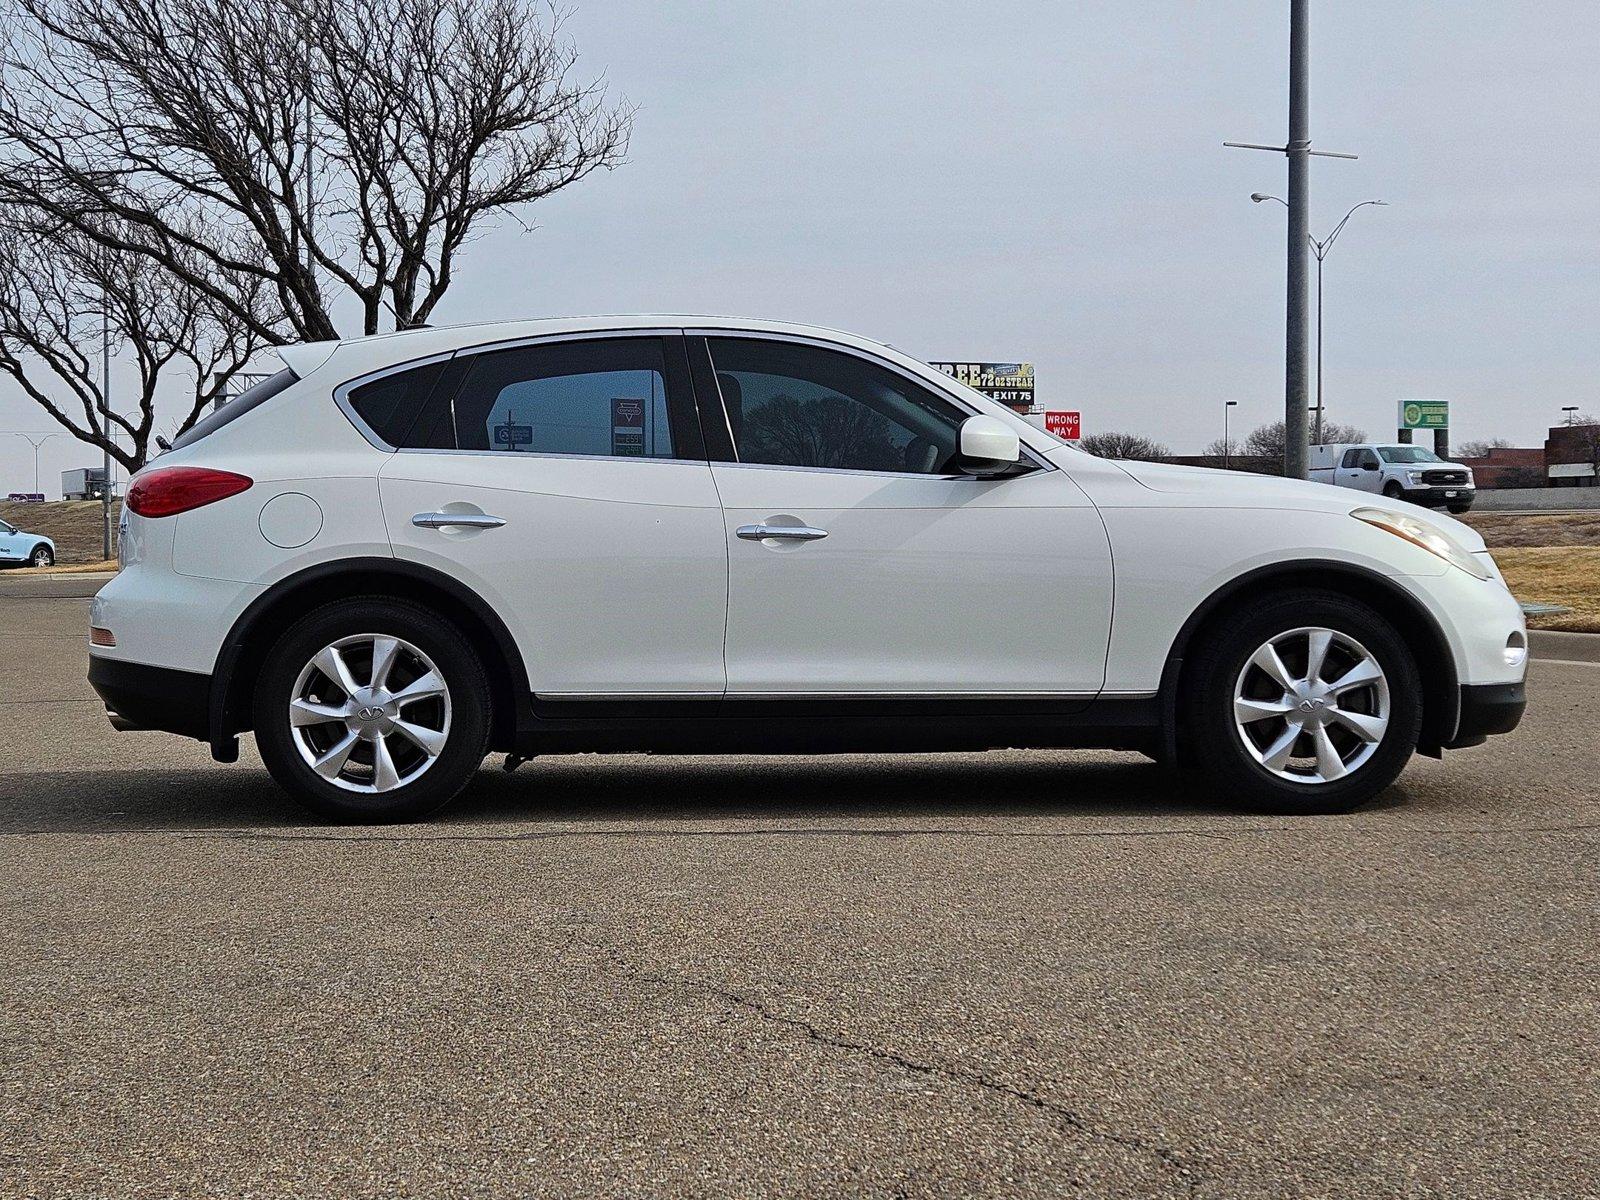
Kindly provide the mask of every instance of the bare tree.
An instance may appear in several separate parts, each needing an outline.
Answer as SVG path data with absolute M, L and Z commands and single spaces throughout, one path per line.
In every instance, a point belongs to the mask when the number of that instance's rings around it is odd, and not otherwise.
M 1492 438 L 1466 441 L 1456 448 L 1456 454 L 1461 457 L 1470 458 L 1484 457 L 1489 455 L 1492 450 L 1497 449 L 1512 448 L 1512 443 L 1504 438 Z
M 130 473 L 144 466 L 152 439 L 158 393 L 182 388 L 178 432 L 187 429 L 234 380 L 261 343 L 251 329 L 216 307 L 206 294 L 177 284 L 148 257 L 115 249 L 77 232 L 32 223 L 12 207 L 0 218 L 0 371 L 16 382 L 23 392 L 80 441 L 106 450 Z M 136 380 L 133 394 L 108 409 L 102 387 L 102 337 L 121 358 L 132 359 Z M 258 294 L 243 293 L 234 299 L 270 320 Z
M 450 286 L 460 250 L 488 217 L 525 207 L 624 157 L 632 112 L 608 105 L 600 85 L 574 81 L 575 52 L 563 38 L 561 13 L 512 0 L 5 0 L 10 19 L 0 84 L 0 200 L 38 210 L 64 230 L 109 250 L 148 260 L 266 343 L 337 337 L 336 312 L 352 299 L 365 333 L 426 322 Z M 254 300 L 263 286 L 272 292 L 271 320 Z
M 1285 422 L 1280 421 L 1262 425 L 1248 434 L 1244 441 L 1244 452 L 1249 455 L 1282 461 L 1286 442 Z M 1366 431 L 1356 426 L 1324 421 L 1323 429 L 1323 444 L 1359 443 L 1367 441 Z
M 1077 443 L 1081 449 L 1098 457 L 1131 461 L 1154 461 L 1171 456 L 1170 447 L 1141 435 L 1127 433 L 1107 432 L 1084 437 Z
M 1242 442 L 1238 439 L 1230 437 L 1226 440 L 1219 438 L 1207 444 L 1202 451 L 1204 455 L 1218 458 L 1238 456 L 1243 452 Z

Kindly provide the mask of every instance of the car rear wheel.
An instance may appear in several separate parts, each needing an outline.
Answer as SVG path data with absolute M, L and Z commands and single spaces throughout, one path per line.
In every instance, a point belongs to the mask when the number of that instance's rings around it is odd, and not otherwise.
M 452 625 L 424 607 L 381 598 L 365 598 L 328 605 L 298 621 L 279 639 L 259 677 L 253 706 L 257 745 L 273 778 L 301 802 L 324 817 L 351 822 L 405 821 L 425 816 L 458 795 L 482 763 L 489 731 L 488 687 L 482 666 L 468 641 Z
M 50 547 L 41 544 L 34 549 L 29 560 L 33 567 L 38 568 L 54 565 L 54 555 Z
M 1414 752 L 1422 724 L 1421 682 L 1416 663 L 1399 632 L 1375 610 L 1345 597 L 1311 590 L 1264 597 L 1219 626 L 1196 656 L 1181 708 L 1185 748 L 1221 793 L 1258 809 L 1294 813 L 1346 812 L 1369 800 L 1394 780 Z

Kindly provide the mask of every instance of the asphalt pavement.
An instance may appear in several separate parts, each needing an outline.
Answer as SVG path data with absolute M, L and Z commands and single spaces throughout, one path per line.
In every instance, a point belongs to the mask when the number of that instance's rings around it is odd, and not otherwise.
M 241 763 L 219 767 L 196 742 L 111 730 L 83 680 L 87 600 L 4 595 L 0 609 L 0 1196 L 1209 1196 L 1581 1196 L 1600 1180 L 1600 738 L 1600 664 L 1536 662 L 1524 728 L 1486 747 L 1414 763 L 1374 807 L 1348 817 L 1287 819 L 1238 813 L 1137 756 L 1054 752 L 830 759 L 567 757 L 483 773 L 464 798 L 432 824 L 379 830 L 309 825 L 270 784 L 247 741 Z

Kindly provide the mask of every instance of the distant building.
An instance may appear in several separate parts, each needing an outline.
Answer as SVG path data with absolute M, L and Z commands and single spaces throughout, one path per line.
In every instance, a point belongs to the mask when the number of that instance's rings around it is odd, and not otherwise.
M 1600 425 L 1563 425 L 1550 428 L 1544 450 L 1547 467 L 1547 481 L 1550 486 L 1596 486 L 1600 481 L 1596 473 L 1596 462 L 1600 457 Z
M 1483 489 L 1547 486 L 1546 451 L 1542 448 L 1522 448 L 1494 447 L 1487 454 L 1479 456 L 1453 456 L 1453 460 L 1471 468 L 1476 486 Z

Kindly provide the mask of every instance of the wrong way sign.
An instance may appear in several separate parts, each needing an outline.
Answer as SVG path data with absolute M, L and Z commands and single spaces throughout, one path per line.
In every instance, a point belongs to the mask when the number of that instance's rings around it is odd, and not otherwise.
M 1081 413 L 1077 411 L 1046 411 L 1044 415 L 1044 427 L 1047 432 L 1063 440 L 1070 441 L 1079 440 L 1081 436 Z

